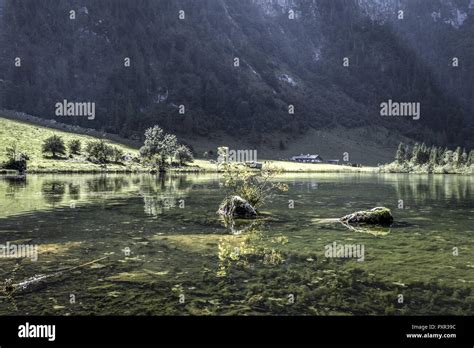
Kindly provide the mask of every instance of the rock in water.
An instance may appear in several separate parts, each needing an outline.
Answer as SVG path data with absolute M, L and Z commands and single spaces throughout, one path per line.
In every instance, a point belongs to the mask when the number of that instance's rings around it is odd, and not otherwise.
M 390 209 L 383 207 L 377 207 L 372 209 L 364 211 L 359 211 L 345 216 L 339 219 L 341 222 L 348 223 L 361 223 L 383 225 L 390 225 L 393 221 L 393 217 L 391 213 Z
M 257 217 L 257 213 L 254 207 L 248 202 L 244 199 L 239 196 L 232 196 L 225 198 L 221 204 L 217 213 L 222 216 L 234 218 L 253 218 Z

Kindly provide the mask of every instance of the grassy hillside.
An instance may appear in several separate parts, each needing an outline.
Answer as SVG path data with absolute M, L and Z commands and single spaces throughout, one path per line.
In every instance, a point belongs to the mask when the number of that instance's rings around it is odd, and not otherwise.
M 93 140 L 98 140 L 95 137 L 67 132 L 49 128 L 20 121 L 7 119 L 0 117 L 0 162 L 6 161 L 6 147 L 16 144 L 19 151 L 27 153 L 30 158 L 28 165 L 28 169 L 29 173 L 50 172 L 100 172 L 104 170 L 100 165 L 88 162 L 83 156 L 75 156 L 71 158 L 56 159 L 46 158 L 41 151 L 43 141 L 47 138 L 54 134 L 62 137 L 66 144 L 73 139 L 80 139 L 84 148 L 86 143 Z M 344 166 L 325 164 L 298 163 L 285 161 L 266 161 L 260 158 L 259 160 L 280 168 L 287 172 L 372 172 L 376 169 L 372 167 L 355 168 Z M 218 171 L 217 165 L 207 160 L 197 159 L 185 168 L 172 169 L 178 171 L 194 171 L 214 172 Z M 113 172 L 128 171 L 143 171 L 148 169 L 134 163 L 129 162 L 126 164 L 107 164 L 107 171 Z M 121 148 L 125 154 L 138 155 L 138 149 L 111 141 L 105 140 L 108 144 Z M 219 145 L 226 144 L 223 141 Z
M 0 162 L 4 162 L 7 159 L 6 154 L 6 148 L 15 144 L 19 151 L 27 153 L 30 159 L 28 162 L 28 172 L 40 172 L 45 171 L 52 172 L 56 171 L 61 172 L 69 171 L 74 172 L 88 172 L 101 171 L 104 169 L 100 165 L 88 162 L 80 156 L 72 158 L 56 159 L 45 158 L 41 150 L 43 141 L 47 138 L 54 134 L 62 137 L 66 144 L 73 139 L 79 139 L 84 147 L 87 142 L 98 139 L 90 136 L 75 134 L 17 121 L 6 119 L 0 117 Z M 120 171 L 138 169 L 138 167 L 134 168 L 130 165 L 123 165 L 111 164 L 107 166 L 107 170 L 114 171 Z M 107 143 L 113 145 L 122 149 L 125 154 L 137 155 L 137 150 L 124 145 L 105 140 Z

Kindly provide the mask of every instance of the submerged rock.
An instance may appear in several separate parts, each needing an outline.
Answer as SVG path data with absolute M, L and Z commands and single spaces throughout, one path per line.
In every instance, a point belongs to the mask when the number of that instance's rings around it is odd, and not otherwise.
M 361 223 L 383 225 L 390 225 L 393 221 L 393 217 L 391 213 L 390 209 L 383 207 L 377 207 L 372 209 L 364 211 L 359 211 L 345 216 L 339 219 L 341 222 L 348 223 Z
M 226 217 L 235 218 L 253 218 L 257 217 L 257 213 L 254 207 L 247 201 L 239 196 L 232 196 L 225 198 L 221 204 L 217 213 L 222 216 Z

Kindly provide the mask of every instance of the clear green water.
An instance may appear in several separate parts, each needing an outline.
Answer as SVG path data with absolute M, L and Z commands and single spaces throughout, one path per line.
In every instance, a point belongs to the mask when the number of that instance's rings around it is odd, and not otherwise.
M 217 175 L 178 175 L 158 178 L 150 175 L 30 175 L 25 183 L 5 178 L 0 178 L 0 242 L 32 243 L 39 246 L 38 261 L 0 258 L 0 282 L 9 278 L 18 283 L 33 276 L 50 275 L 46 279 L 16 291 L 4 291 L 0 300 L 0 315 L 20 314 L 53 315 L 256 315 L 286 314 L 291 315 L 375 315 L 474 314 L 474 178 L 465 176 L 451 176 L 327 174 L 281 176 L 289 186 L 289 191 L 275 196 L 264 209 L 271 216 L 262 221 L 226 227 L 214 213 L 225 194 Z M 377 206 L 390 207 L 396 221 L 392 227 L 351 230 L 332 220 L 351 212 Z M 334 243 L 364 245 L 364 261 L 353 258 L 326 258 L 324 246 Z M 71 270 L 71 268 L 106 256 L 101 261 Z M 294 200 L 294 209 L 289 209 L 289 200 Z M 397 208 L 401 198 L 405 209 Z M 455 247 L 459 255 L 452 255 Z

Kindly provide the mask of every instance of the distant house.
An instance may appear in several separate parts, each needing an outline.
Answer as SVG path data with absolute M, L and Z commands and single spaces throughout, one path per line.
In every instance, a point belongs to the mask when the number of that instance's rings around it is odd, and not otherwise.
M 131 154 L 128 154 L 124 155 L 120 158 L 124 161 L 131 161 L 133 160 L 133 156 Z
M 337 159 L 331 159 L 326 161 L 328 164 L 332 164 L 339 165 L 339 160 Z
M 322 163 L 323 161 L 322 157 L 318 155 L 314 155 L 306 154 L 308 155 L 301 154 L 300 155 L 291 157 L 291 160 L 296 162 L 307 163 Z
M 262 169 L 263 165 L 261 162 L 252 161 L 248 161 L 247 163 L 246 161 L 246 165 L 251 168 L 260 169 Z

